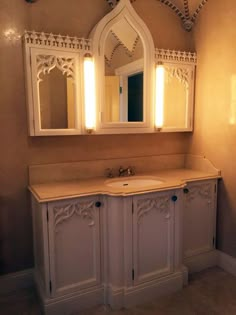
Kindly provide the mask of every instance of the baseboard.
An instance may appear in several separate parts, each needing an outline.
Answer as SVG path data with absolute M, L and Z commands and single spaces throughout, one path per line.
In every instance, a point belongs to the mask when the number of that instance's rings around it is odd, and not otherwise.
M 202 271 L 203 270 L 218 265 L 218 255 L 219 255 L 217 250 L 212 250 L 210 251 L 186 258 L 184 260 L 184 264 L 188 269 L 189 274 Z
M 29 270 L 24 270 L 19 272 L 7 274 L 2 276 L 0 276 L 0 295 L 4 295 L 9 294 L 14 291 L 31 287 L 33 287 L 34 283 L 33 278 L 33 269 L 27 269 Z
M 124 294 L 124 307 L 132 307 L 132 306 L 148 302 L 153 300 L 157 297 L 164 296 L 178 291 L 182 289 L 184 284 L 184 276 L 182 270 L 169 275 L 149 282 L 125 289 Z
M 51 298 L 51 299 L 40 297 L 41 299 L 43 314 L 48 315 L 60 315 L 58 314 L 69 315 L 73 314 L 75 315 L 79 315 L 81 311 L 92 307 L 104 304 L 104 287 L 96 287 L 90 289 L 84 293 L 79 292 L 55 298 Z
M 222 269 L 235 276 L 236 276 L 236 258 L 233 257 L 223 252 L 218 250 L 218 266 L 222 268 Z

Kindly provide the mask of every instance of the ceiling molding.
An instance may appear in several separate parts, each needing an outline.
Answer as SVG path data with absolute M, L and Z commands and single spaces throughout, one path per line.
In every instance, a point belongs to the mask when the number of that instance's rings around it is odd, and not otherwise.
M 174 11 L 176 15 L 181 19 L 182 25 L 185 30 L 189 32 L 191 31 L 200 12 L 204 6 L 208 1 L 209 0 L 201 0 L 198 5 L 196 9 L 191 16 L 189 6 L 189 0 L 182 0 L 183 2 L 183 11 L 175 4 L 172 1 L 174 0 L 156 0 L 158 1 L 169 7 L 170 9 Z M 106 0 L 112 9 L 116 6 L 119 1 L 120 0 Z M 132 4 L 132 2 L 137 1 L 135 0 L 130 0 Z
M 170 0 L 156 0 L 166 5 L 175 12 L 180 19 L 185 30 L 189 32 L 191 31 L 193 27 L 197 17 L 203 7 L 208 1 L 209 0 L 201 0 L 199 4 L 196 9 L 192 15 L 190 15 L 189 6 L 189 0 L 183 0 L 183 2 L 184 12 L 183 12 Z

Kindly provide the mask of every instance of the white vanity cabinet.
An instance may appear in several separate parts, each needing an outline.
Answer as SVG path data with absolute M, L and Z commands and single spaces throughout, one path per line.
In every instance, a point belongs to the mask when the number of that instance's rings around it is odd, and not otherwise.
M 133 260 L 134 284 L 137 285 L 154 279 L 173 272 L 174 266 L 173 256 L 174 244 L 174 216 L 175 207 L 178 203 L 177 197 L 173 191 L 168 192 L 157 193 L 133 197 Z
M 214 250 L 215 246 L 215 237 L 216 215 L 217 184 L 217 179 L 210 179 L 212 180 L 197 181 L 188 183 L 186 187 L 183 191 L 184 201 L 184 221 L 184 227 L 183 231 L 184 235 L 184 240 L 183 244 L 184 248 L 184 258 L 186 261 L 197 256 Z
M 184 272 L 182 266 L 182 227 L 181 223 L 182 217 L 181 213 L 182 209 L 182 189 L 176 189 L 130 196 L 128 197 L 107 197 L 106 209 L 108 216 L 107 232 L 108 256 L 107 264 L 109 272 L 108 303 L 113 308 L 127 307 L 144 302 L 161 294 L 176 291 L 181 289 L 183 285 Z M 116 227 L 120 224 L 120 228 Z
M 85 293 L 98 303 L 103 303 L 101 265 L 101 230 L 100 221 L 102 205 L 98 196 L 91 196 L 50 202 L 39 204 L 33 198 L 33 217 L 34 233 L 35 255 L 35 266 L 36 280 L 41 290 L 46 301 L 55 302 L 55 299 L 61 296 L 70 298 L 76 292 L 79 303 L 83 304 L 84 302 L 82 297 Z M 50 311 L 50 302 L 45 302 L 45 314 L 60 314 L 59 310 Z
M 210 265 L 194 259 L 206 253 L 214 252 L 216 205 L 217 179 L 193 181 L 184 186 L 151 192 L 119 195 L 94 195 L 39 203 L 32 197 L 35 259 L 35 277 L 46 315 L 70 315 L 85 308 L 100 304 L 109 304 L 113 310 L 138 304 L 159 296 L 180 290 L 187 281 L 187 266 L 190 272 L 193 271 L 191 259 L 195 265 L 199 264 L 204 269 Z

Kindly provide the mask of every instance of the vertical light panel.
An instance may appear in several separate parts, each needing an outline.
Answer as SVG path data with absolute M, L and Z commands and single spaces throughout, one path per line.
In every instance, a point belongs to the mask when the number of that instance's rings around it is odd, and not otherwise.
M 85 112 L 85 127 L 87 131 L 91 131 L 95 129 L 96 114 L 95 99 L 95 80 L 94 65 L 93 58 L 91 57 L 85 57 L 84 60 L 84 86 Z
M 164 85 L 165 73 L 164 66 L 160 65 L 157 65 L 156 70 L 156 85 L 155 94 L 156 92 L 155 101 L 155 126 L 156 128 L 160 128 L 163 127 L 164 117 Z

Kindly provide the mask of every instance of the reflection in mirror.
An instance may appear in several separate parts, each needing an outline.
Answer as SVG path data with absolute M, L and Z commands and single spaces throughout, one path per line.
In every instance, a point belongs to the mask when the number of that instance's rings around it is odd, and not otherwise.
M 75 128 L 75 92 L 73 64 L 73 58 L 64 58 L 48 55 L 37 55 L 38 81 L 38 88 L 40 109 L 41 125 L 41 129 L 62 129 Z
M 164 98 L 164 127 L 186 128 L 187 123 L 188 111 L 187 113 L 189 94 L 189 72 L 188 68 L 183 68 L 171 66 L 165 66 L 165 75 Z
M 142 42 L 138 34 L 128 22 L 126 19 L 122 19 L 113 25 L 107 37 L 105 44 L 105 107 L 103 110 L 103 122 L 143 122 L 143 85 L 144 51 Z

